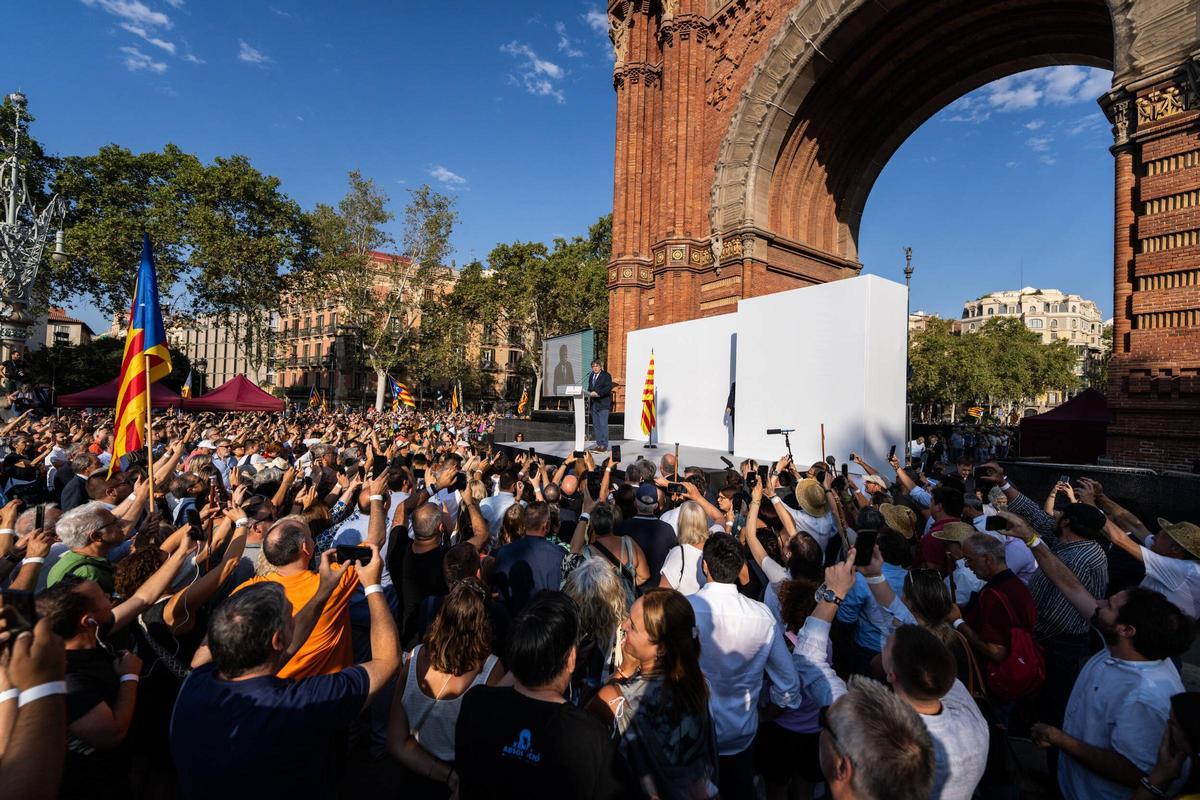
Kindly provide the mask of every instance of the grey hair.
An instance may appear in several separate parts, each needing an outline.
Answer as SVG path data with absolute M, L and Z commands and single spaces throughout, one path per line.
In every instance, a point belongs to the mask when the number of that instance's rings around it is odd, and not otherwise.
M 332 450 L 332 445 L 324 443 L 317 443 L 308 448 L 308 452 L 313 460 L 319 460 Z
M 15 529 L 18 535 L 25 535 L 35 530 L 37 513 L 37 508 L 33 507 L 23 512 L 18 518 L 15 524 Z M 52 534 L 56 532 L 56 525 L 63 512 L 55 503 L 44 503 L 44 527 L 45 531 Z
M 55 526 L 56 533 L 62 543 L 71 549 L 78 549 L 87 546 L 90 539 L 91 534 L 108 524 L 104 513 L 112 514 L 107 505 L 93 500 L 64 513 Z
M 69 458 L 69 462 L 72 469 L 76 474 L 85 477 L 85 473 L 91 465 L 98 462 L 95 456 L 86 449 L 86 445 L 82 443 L 71 448 Z
M 265 467 L 257 472 L 253 479 L 253 487 L 256 489 L 265 485 L 282 481 L 283 475 L 283 471 L 276 467 Z
M 848 758 L 853 766 L 851 782 L 855 797 L 865 800 L 926 800 L 932 790 L 935 767 L 935 753 L 932 739 L 923 721 L 909 705 L 881 683 L 859 676 L 852 676 L 846 694 L 829 707 L 827 722 L 835 740 L 832 744 L 842 756 Z
M 678 528 L 678 540 L 680 544 L 687 544 L 702 547 L 709 534 L 709 524 L 707 514 L 699 503 L 689 500 L 681 504 L 677 522 Z
M 310 535 L 310 529 L 307 521 L 299 515 L 288 515 L 273 523 L 263 538 L 262 547 L 262 554 L 270 564 L 276 567 L 282 567 L 294 563 L 302 553 L 306 537 Z
M 1000 563 L 1006 563 L 1005 546 L 1003 542 L 986 533 L 975 533 L 966 537 L 963 543 L 968 544 L 978 553 L 989 556 L 994 560 Z
M 584 561 L 568 575 L 561 588 L 579 606 L 580 635 L 591 635 L 601 648 L 611 643 L 616 635 L 617 626 L 628 616 L 629 608 L 626 603 L 626 595 L 617 573 L 609 562 L 598 556 Z

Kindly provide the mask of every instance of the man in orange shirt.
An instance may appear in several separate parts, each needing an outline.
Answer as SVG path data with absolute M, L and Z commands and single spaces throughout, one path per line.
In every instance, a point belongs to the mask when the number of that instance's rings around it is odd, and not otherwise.
M 350 598 L 358 584 L 354 570 L 342 565 L 340 578 L 305 643 L 277 673 L 280 678 L 303 678 L 336 673 L 353 665 L 355 661 L 351 638 L 349 611 Z M 275 569 L 269 574 L 252 578 L 239 586 L 234 593 L 252 584 L 268 581 L 281 584 L 294 611 L 301 610 L 317 592 L 320 581 L 318 573 L 310 568 L 315 550 L 315 545 L 308 523 L 298 516 L 287 516 L 273 523 L 263 542 L 263 555 Z M 370 525 L 382 525 L 384 514 L 372 514 Z

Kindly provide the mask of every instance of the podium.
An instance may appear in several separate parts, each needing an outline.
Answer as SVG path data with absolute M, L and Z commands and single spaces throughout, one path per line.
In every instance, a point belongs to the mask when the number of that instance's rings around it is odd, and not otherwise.
M 570 385 L 565 388 L 565 394 L 571 398 L 574 413 L 575 431 L 575 440 L 574 451 L 581 451 L 585 450 L 586 436 L 586 422 L 584 390 L 582 385 Z

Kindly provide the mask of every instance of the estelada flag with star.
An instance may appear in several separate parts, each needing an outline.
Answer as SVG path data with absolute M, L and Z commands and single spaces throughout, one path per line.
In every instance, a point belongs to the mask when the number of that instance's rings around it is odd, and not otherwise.
M 522 393 L 519 403 L 518 402 L 517 414 L 520 415 L 524 413 L 529 399 L 527 387 L 524 387 Z
M 124 455 L 138 451 L 148 444 L 147 419 L 150 410 L 152 385 L 171 373 L 172 365 L 160 307 L 152 249 L 149 234 L 144 234 L 141 260 L 134 292 L 120 374 L 115 417 L 113 455 L 110 465 L 110 474 Z

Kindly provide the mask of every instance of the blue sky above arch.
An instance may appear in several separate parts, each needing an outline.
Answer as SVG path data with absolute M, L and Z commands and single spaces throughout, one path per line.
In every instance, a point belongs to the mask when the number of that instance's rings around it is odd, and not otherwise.
M 518 5 L 474 1 L 439 4 L 350 0 L 335 5 L 314 0 L 57 0 L 15 4 L 7 10 L 11 45 L 0 52 L 1 91 L 25 90 L 37 119 L 35 133 L 52 153 L 86 153 L 112 141 L 140 151 L 172 142 L 205 158 L 242 152 L 305 207 L 340 198 L 349 169 L 359 169 L 388 191 L 398 212 L 409 188 L 426 182 L 458 196 L 462 222 L 453 242 L 458 263 L 485 256 L 497 242 L 578 234 L 611 208 L 615 103 L 605 17 L 601 2 L 532 0 Z M 957 100 L 916 131 L 895 154 L 873 187 L 861 226 L 859 253 L 868 271 L 898 279 L 904 244 L 915 251 L 914 307 L 956 315 L 963 300 L 992 290 L 1034 284 L 1085 294 L 1111 314 L 1112 172 L 1108 128 L 1094 100 L 1107 85 L 1108 73 L 1087 68 L 1058 67 L 1007 77 Z M 96 310 L 76 309 L 93 326 L 101 322 Z

